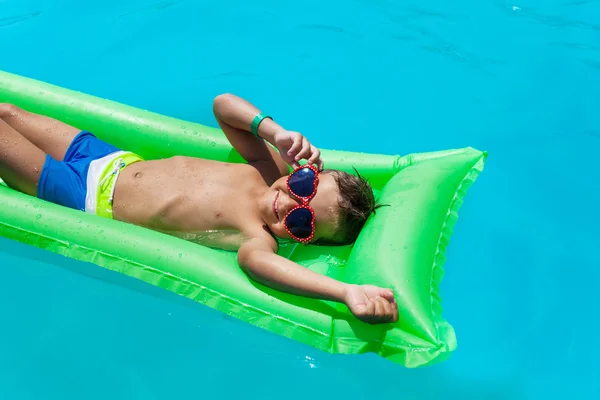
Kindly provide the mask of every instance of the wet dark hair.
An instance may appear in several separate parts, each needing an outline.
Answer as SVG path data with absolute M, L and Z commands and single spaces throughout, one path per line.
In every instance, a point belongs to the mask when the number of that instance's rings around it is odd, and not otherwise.
M 354 243 L 356 240 L 369 216 L 383 205 L 377 203 L 372 188 L 367 179 L 361 176 L 356 169 L 354 169 L 355 175 L 339 170 L 325 170 L 319 172 L 322 174 L 332 174 L 339 189 L 340 195 L 338 203 L 339 207 L 338 224 L 332 238 L 323 238 L 313 243 L 319 245 L 345 245 Z

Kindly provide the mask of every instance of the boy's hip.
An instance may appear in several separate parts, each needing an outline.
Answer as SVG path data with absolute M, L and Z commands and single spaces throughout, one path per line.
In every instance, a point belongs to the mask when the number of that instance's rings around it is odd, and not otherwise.
M 141 157 L 134 153 L 125 151 L 117 151 L 97 160 L 91 161 L 87 177 L 87 185 L 86 203 L 85 212 L 92 213 L 104 217 L 113 218 L 113 202 L 117 181 L 123 169 L 129 165 L 136 162 L 143 161 Z
M 38 184 L 38 197 L 51 202 L 106 217 L 112 218 L 112 203 L 116 182 L 122 170 L 127 166 L 135 162 L 142 161 L 141 157 L 131 152 L 122 150 L 99 139 L 89 132 L 83 130 L 73 140 L 66 153 L 62 162 L 55 160 L 48 156 L 41 172 Z

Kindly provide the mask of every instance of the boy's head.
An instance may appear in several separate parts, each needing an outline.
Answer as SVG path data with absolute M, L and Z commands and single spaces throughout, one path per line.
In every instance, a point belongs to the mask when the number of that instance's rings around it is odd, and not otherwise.
M 379 206 L 376 202 L 373 190 L 368 181 L 364 178 L 355 170 L 356 175 L 349 174 L 343 171 L 335 170 L 323 170 L 320 175 L 328 175 L 332 177 L 337 187 L 337 208 L 334 212 L 333 234 L 328 237 L 324 235 L 315 241 L 315 244 L 330 245 L 342 245 L 354 243 L 362 229 L 367 219 Z
M 322 245 L 342 245 L 354 243 L 370 214 L 378 208 L 372 188 L 366 179 L 360 176 L 355 169 L 356 175 L 337 170 L 323 170 L 318 173 L 318 184 L 315 196 L 309 201 L 308 205 L 314 212 L 315 234 L 310 243 Z M 282 177 L 275 182 L 267 195 L 265 204 L 262 208 L 267 215 L 265 219 L 271 231 L 279 238 L 292 238 L 286 229 L 285 218 L 289 211 L 303 203 L 290 192 L 287 183 L 287 177 Z

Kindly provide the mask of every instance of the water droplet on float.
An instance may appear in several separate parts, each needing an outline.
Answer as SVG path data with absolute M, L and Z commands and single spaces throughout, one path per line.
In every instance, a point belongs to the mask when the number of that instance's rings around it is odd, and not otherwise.
M 214 147 L 216 146 L 216 143 L 215 142 L 211 142 L 211 146 Z
M 41 219 L 42 215 L 41 214 L 37 214 L 36 217 L 37 220 Z

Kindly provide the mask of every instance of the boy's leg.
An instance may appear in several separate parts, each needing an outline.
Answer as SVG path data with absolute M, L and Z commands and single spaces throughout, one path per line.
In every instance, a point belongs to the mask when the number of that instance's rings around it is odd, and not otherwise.
M 0 118 L 41 150 L 59 161 L 63 160 L 65 153 L 76 135 L 81 131 L 77 128 L 48 117 L 28 112 L 10 104 L 0 103 Z
M 12 188 L 31 195 L 36 196 L 38 180 L 46 159 L 45 153 L 20 134 L 3 120 L 0 118 L 0 177 Z

